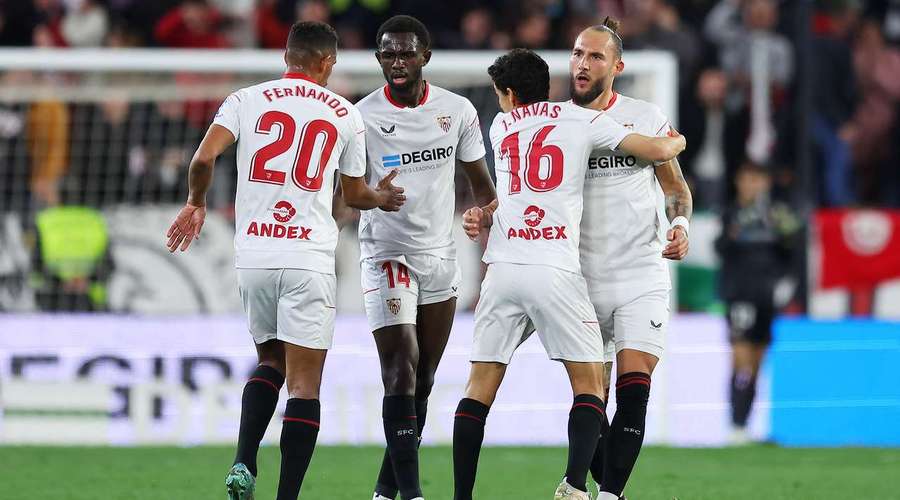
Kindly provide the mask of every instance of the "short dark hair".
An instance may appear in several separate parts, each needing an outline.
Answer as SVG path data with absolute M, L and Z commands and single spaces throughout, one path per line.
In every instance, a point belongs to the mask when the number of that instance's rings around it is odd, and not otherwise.
M 620 22 L 613 18 L 606 16 L 603 22 L 597 25 L 592 26 L 589 28 L 595 31 L 608 33 L 613 41 L 617 52 L 617 57 L 621 59 L 623 52 L 623 41 L 619 34 Z
M 508 88 L 513 90 L 520 103 L 525 104 L 549 100 L 549 91 L 550 81 L 548 64 L 532 50 L 521 48 L 516 48 L 497 58 L 493 64 L 488 68 L 488 72 L 495 86 L 505 94 Z
M 431 48 L 431 39 L 429 31 L 423 23 L 414 17 L 406 15 L 396 15 L 383 22 L 377 31 L 376 40 L 376 47 L 380 49 L 382 37 L 386 33 L 414 33 L 425 51 Z
M 325 23 L 314 21 L 302 21 L 294 24 L 291 28 L 287 41 L 287 49 L 294 51 L 319 52 L 319 53 L 336 52 L 338 41 L 338 36 L 335 30 L 329 25 Z

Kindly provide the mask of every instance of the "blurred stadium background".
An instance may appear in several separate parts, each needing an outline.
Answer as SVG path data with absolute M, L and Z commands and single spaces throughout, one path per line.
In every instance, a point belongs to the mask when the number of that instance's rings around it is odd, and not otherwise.
M 342 44 L 331 87 L 354 101 L 384 83 L 372 53 L 376 28 L 386 17 L 401 12 L 421 18 L 433 33 L 435 54 L 424 75 L 431 81 L 472 99 L 486 128 L 498 109 L 485 68 L 502 49 L 523 46 L 541 50 L 550 62 L 555 100 L 567 98 L 568 52 L 577 32 L 609 15 L 622 19 L 626 70 L 617 82 L 621 92 L 658 103 L 689 140 L 680 162 L 695 197 L 690 253 L 686 261 L 671 266 L 675 293 L 666 355 L 654 376 L 646 443 L 689 447 L 721 447 L 730 441 L 729 377 L 732 364 L 719 277 L 723 257 L 714 244 L 723 232 L 721 215 L 735 201 L 734 172 L 748 159 L 767 168 L 773 179 L 771 198 L 787 205 L 803 221 L 801 234 L 785 256 L 783 278 L 777 288 L 780 314 L 749 426 L 754 439 L 788 447 L 900 447 L 900 0 L 0 0 L 0 457 L 14 469 L 28 495 L 13 498 L 76 498 L 43 488 L 40 474 L 52 456 L 70 456 L 43 445 L 226 445 L 236 438 L 241 387 L 255 360 L 235 288 L 232 252 L 235 167 L 232 152 L 218 162 L 205 232 L 190 253 L 170 256 L 164 246 L 164 232 L 186 196 L 187 164 L 220 101 L 233 89 L 278 76 L 289 25 L 296 20 L 326 20 L 337 28 Z M 378 445 L 382 440 L 378 359 L 363 314 L 354 216 L 345 216 L 338 250 L 339 319 L 323 387 L 322 445 Z M 570 402 L 564 374 L 529 341 L 517 355 L 486 430 L 489 445 L 544 446 L 553 454 L 566 440 L 564 423 Z M 465 283 L 449 349 L 437 375 L 425 445 L 449 443 L 452 421 L 449 417 L 463 389 L 481 270 L 480 249 L 459 233 L 457 239 Z M 685 468 L 652 475 L 670 451 L 650 448 L 628 491 L 644 492 L 646 498 L 746 498 L 691 488 L 692 476 L 726 492 L 727 474 L 702 475 L 690 467 L 715 455 L 675 455 Z M 894 487 L 900 452 L 812 452 L 806 477 L 812 485 L 828 482 L 817 476 L 815 460 L 861 464 L 858 472 L 894 469 Z M 779 465 L 796 465 L 806 455 L 766 455 L 757 448 L 723 455 L 757 482 L 779 476 Z M 849 491 L 899 499 L 897 490 L 864 476 Z M 771 498 L 847 498 L 831 485 L 813 496 L 802 489 Z M 230 448 L 209 448 L 216 481 L 230 458 Z M 374 447 L 360 466 L 364 496 L 379 453 Z M 457 177 L 457 212 L 471 205 L 465 176 Z M 486 454 L 497 474 L 510 474 L 499 454 Z M 647 483 L 685 480 L 669 489 L 647 490 Z M 847 476 L 847 469 L 820 467 L 817 474 Z M 276 419 L 265 438 L 275 444 L 280 428 Z M 342 447 L 322 452 L 338 465 Z M 505 459 L 518 468 L 529 452 Z M 516 498 L 544 498 L 543 494 L 517 493 Z M 446 456 L 436 474 L 447 475 Z

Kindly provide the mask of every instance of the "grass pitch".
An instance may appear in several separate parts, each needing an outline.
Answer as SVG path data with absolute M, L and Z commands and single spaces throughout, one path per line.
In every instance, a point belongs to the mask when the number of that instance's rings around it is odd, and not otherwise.
M 857 499 L 900 500 L 900 449 L 788 449 L 766 446 L 731 449 L 679 449 L 652 447 L 644 449 L 626 492 L 630 500 L 831 500 Z M 1 485 L 0 498 L 11 500 L 81 500 L 108 499 L 173 500 L 224 499 L 224 478 L 232 459 L 233 447 L 162 448 L 0 447 Z M 487 500 L 550 500 L 564 470 L 566 451 L 561 448 L 494 448 L 483 449 L 475 498 Z M 319 447 L 315 455 L 300 498 L 312 500 L 370 500 L 383 450 L 372 447 Z M 452 496 L 451 452 L 447 446 L 422 448 L 423 485 L 427 500 L 450 500 Z M 258 500 L 274 499 L 280 453 L 274 446 L 261 449 Z

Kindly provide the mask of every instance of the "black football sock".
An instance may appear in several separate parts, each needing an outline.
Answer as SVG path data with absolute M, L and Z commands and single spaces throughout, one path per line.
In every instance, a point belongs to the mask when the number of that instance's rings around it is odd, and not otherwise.
M 586 482 L 587 474 L 598 444 L 601 427 L 601 418 L 605 420 L 605 403 L 597 396 L 589 394 L 580 394 L 575 396 L 568 420 L 568 436 L 569 442 L 568 463 L 565 475 L 567 483 L 580 491 L 587 491 Z
M 415 401 L 413 396 L 396 395 L 383 397 L 383 419 L 385 435 L 397 486 L 403 499 L 408 500 L 422 495 L 419 479 L 418 456 L 418 433 L 417 418 L 415 412 Z
M 484 435 L 484 428 L 489 409 L 487 405 L 473 399 L 465 398 L 460 401 L 455 414 L 453 437 L 454 500 L 472 500 L 478 461 Z
M 375 489 L 375 493 L 387 498 L 395 498 L 398 493 L 398 488 L 391 461 L 389 452 L 386 447 L 384 454 Z M 427 410 L 427 399 L 423 400 L 416 399 L 415 403 L 419 444 L 421 446 L 421 440 L 426 418 Z
M 731 393 L 732 421 L 735 426 L 740 427 L 746 427 L 756 390 L 756 380 L 750 371 L 737 371 L 732 375 L 731 384 Z
M 281 473 L 278 487 L 277 500 L 296 500 L 299 494 L 304 476 L 309 465 L 314 450 L 320 423 L 320 402 L 316 399 L 303 399 L 293 398 L 288 400 L 285 412 L 281 437 Z
M 253 372 L 243 390 L 240 423 L 237 448 L 234 464 L 243 463 L 253 476 L 257 476 L 257 456 L 259 445 L 272 418 L 277 404 L 280 390 L 284 382 L 284 376 L 273 368 L 265 365 L 259 365 Z
M 607 440 L 609 433 L 610 426 L 606 412 L 600 418 L 600 433 L 592 461 L 590 465 L 590 473 L 597 485 L 602 484 L 603 471 L 604 467 L 604 459 L 606 455 L 606 450 Z
M 619 377 L 616 386 L 616 397 L 617 409 L 611 424 L 607 442 L 603 478 L 600 491 L 621 495 L 639 455 L 644 437 L 647 407 L 649 398 L 651 379 L 649 375 L 638 372 L 630 372 Z

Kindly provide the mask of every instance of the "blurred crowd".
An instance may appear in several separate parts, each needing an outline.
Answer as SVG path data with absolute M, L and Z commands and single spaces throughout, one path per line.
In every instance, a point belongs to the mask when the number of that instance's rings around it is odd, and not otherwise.
M 579 31 L 609 14 L 622 20 L 622 36 L 627 50 L 653 49 L 671 51 L 679 63 L 679 126 L 692 145 L 681 160 L 699 208 L 721 211 L 734 196 L 733 177 L 739 167 L 748 162 L 768 167 L 773 177 L 775 195 L 815 206 L 900 205 L 900 174 L 891 159 L 900 153 L 898 115 L 900 95 L 900 1 L 822 0 L 813 1 L 741 0 L 465 0 L 457 2 L 425 2 L 409 0 L 0 0 L 0 46 L 225 48 L 230 47 L 282 48 L 294 20 L 317 20 L 331 23 L 339 31 L 343 49 L 372 48 L 379 23 L 397 12 L 420 17 L 432 31 L 435 49 L 502 49 L 523 47 L 568 50 Z M 70 134 L 65 129 L 78 109 L 65 109 L 61 103 L 45 103 L 29 108 L 21 120 L 31 154 L 30 189 L 43 204 L 55 204 L 61 196 L 54 187 L 67 171 L 77 178 L 78 150 L 95 146 L 76 145 L 75 138 L 85 125 L 80 121 Z M 114 103 L 95 110 L 87 121 L 110 132 L 91 134 L 99 143 L 125 133 L 115 122 L 128 123 L 136 113 L 165 129 L 175 109 L 134 110 Z M 111 169 L 141 170 L 141 151 L 119 151 L 121 161 L 109 161 Z M 149 181 L 164 184 L 183 175 L 172 167 L 158 170 L 163 178 Z M 161 158 L 176 163 L 185 159 L 160 151 Z M 129 197 L 127 188 L 123 190 L 103 202 Z M 204 116 L 179 126 L 203 126 Z M 808 164 L 805 182 L 798 164 Z M 14 110 L 0 109 L 0 119 Z M 70 136 L 68 146 L 57 139 Z
M 678 127 L 688 138 L 689 148 L 680 160 L 693 191 L 696 210 L 720 214 L 741 209 L 741 172 L 762 172 L 767 179 L 765 191 L 743 205 L 784 204 L 802 212 L 815 207 L 900 206 L 900 170 L 893 160 L 900 152 L 900 0 L 460 0 L 456 2 L 393 0 L 0 0 L 0 47 L 44 47 L 283 48 L 291 24 L 298 20 L 324 20 L 337 28 L 343 49 L 371 49 L 379 23 L 398 12 L 417 16 L 430 28 L 435 50 L 500 50 L 516 47 L 569 50 L 579 31 L 609 15 L 621 20 L 625 51 L 650 49 L 672 52 L 678 63 Z M 185 197 L 186 167 L 218 103 L 180 100 L 138 100 L 110 94 L 102 99 L 8 99 L 0 102 L 0 212 L 19 212 L 33 227 L 33 268 L 45 271 L 42 290 L 72 290 L 73 300 L 102 305 L 102 293 L 91 287 L 108 274 L 109 245 L 95 210 L 123 203 L 181 202 Z M 210 204 L 228 213 L 234 197 L 233 160 L 226 153 Z M 497 107 L 490 89 L 453 89 L 473 98 L 487 124 Z M 3 85 L 31 85 L 15 72 L 0 73 Z M 27 266 L 0 262 L 0 278 Z M 66 75 L 31 75 L 51 87 Z M 73 271 L 58 263 L 82 262 Z M 80 229 L 69 235 L 70 228 L 97 227 L 93 233 Z M 191 76 L 179 74 L 179 86 Z M 565 90 L 554 98 L 566 99 Z

